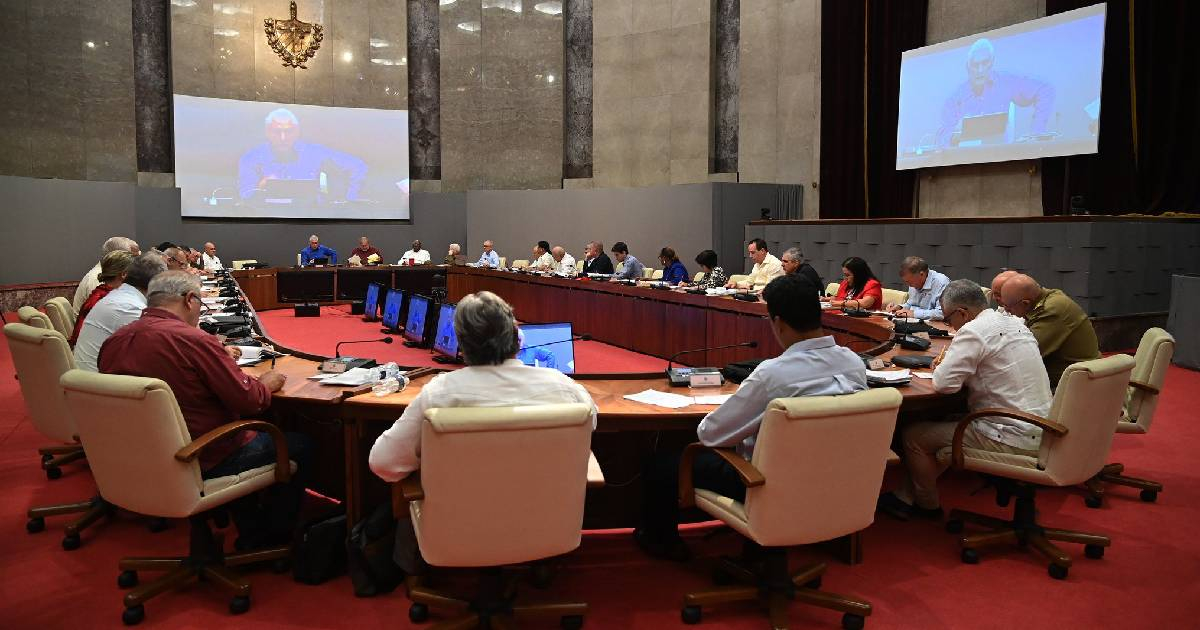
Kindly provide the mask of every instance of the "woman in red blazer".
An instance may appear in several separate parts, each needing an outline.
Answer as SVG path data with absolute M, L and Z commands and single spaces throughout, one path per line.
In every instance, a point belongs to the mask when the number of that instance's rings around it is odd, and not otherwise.
M 864 260 L 858 257 L 850 257 L 843 262 L 842 271 L 843 280 L 840 285 L 836 297 L 823 299 L 832 303 L 833 307 L 871 309 L 879 308 L 883 305 L 882 292 L 882 287 Z

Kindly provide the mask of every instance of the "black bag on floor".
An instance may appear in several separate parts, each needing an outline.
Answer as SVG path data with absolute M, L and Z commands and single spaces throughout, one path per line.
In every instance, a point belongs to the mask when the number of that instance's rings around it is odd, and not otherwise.
M 292 553 L 293 580 L 304 584 L 317 585 L 341 574 L 346 570 L 346 544 L 347 522 L 344 514 L 310 522 L 299 531 Z
M 371 597 L 393 591 L 404 580 L 404 573 L 393 559 L 396 522 L 389 502 L 377 507 L 367 519 L 355 525 L 345 543 L 347 558 L 347 569 L 353 585 L 355 597 Z

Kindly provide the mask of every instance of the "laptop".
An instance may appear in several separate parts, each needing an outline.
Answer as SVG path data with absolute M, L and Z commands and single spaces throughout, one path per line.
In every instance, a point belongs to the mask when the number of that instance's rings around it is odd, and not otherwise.
M 574 346 L 572 324 L 568 322 L 560 323 L 524 324 L 519 327 L 523 335 L 522 347 L 517 356 L 525 365 L 557 369 L 565 374 L 573 374 L 575 370 Z
M 379 306 L 379 297 L 384 285 L 377 283 L 369 283 L 367 287 L 366 294 L 364 301 L 364 320 L 369 322 L 374 321 L 378 318 Z
M 313 205 L 316 201 L 321 188 L 318 179 L 269 179 L 263 185 L 263 189 L 260 194 L 263 203 L 279 205 Z
M 403 336 L 409 343 L 405 345 L 418 346 L 424 345 L 425 337 L 426 316 L 430 302 L 429 298 L 414 293 L 409 300 L 408 315 Z
M 957 143 L 957 147 L 964 147 L 979 146 L 985 144 L 1000 144 L 1008 141 L 1009 111 L 973 116 L 967 116 L 962 119 L 962 130 Z
M 404 295 L 403 291 L 393 289 L 389 289 L 386 296 L 383 308 L 383 316 L 382 321 L 383 327 L 382 332 L 390 334 L 395 334 L 399 333 L 400 318 Z
M 435 335 L 432 346 L 433 350 L 437 355 L 434 360 L 440 363 L 450 363 L 458 361 L 458 342 L 454 327 L 455 304 L 442 304 L 439 308 L 439 313 L 435 330 Z

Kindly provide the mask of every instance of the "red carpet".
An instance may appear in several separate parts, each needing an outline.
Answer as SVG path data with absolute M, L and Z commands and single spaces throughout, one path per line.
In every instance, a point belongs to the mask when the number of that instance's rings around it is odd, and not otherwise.
M 1067 581 L 1050 580 L 1043 563 L 1029 554 L 1001 550 L 985 553 L 979 566 L 960 564 L 954 539 L 930 522 L 898 523 L 882 516 L 865 534 L 865 563 L 851 568 L 831 561 L 824 589 L 863 596 L 875 606 L 866 628 L 994 628 L 998 629 L 1153 628 L 1194 628 L 1200 600 L 1200 543 L 1193 535 L 1200 518 L 1200 488 L 1196 463 L 1200 442 L 1200 421 L 1190 394 L 1200 389 L 1200 373 L 1172 367 L 1151 435 L 1116 437 L 1112 460 L 1126 463 L 1131 473 L 1162 481 L 1167 486 L 1157 504 L 1142 504 L 1129 489 L 1114 489 L 1103 510 L 1088 510 L 1076 491 L 1046 491 L 1039 496 L 1042 519 L 1049 524 L 1095 530 L 1112 535 L 1114 543 L 1103 560 L 1086 560 L 1078 546 L 1066 547 L 1077 559 Z M 59 548 L 63 518 L 47 519 L 47 531 L 33 536 L 24 533 L 24 512 L 29 506 L 80 500 L 95 488 L 85 466 L 67 465 L 63 479 L 48 483 L 37 464 L 36 447 L 45 443 L 28 423 L 6 346 L 0 349 L 0 474 L 6 490 L 0 497 L 0 628 L 120 627 L 121 591 L 116 587 L 117 559 L 127 555 L 170 555 L 185 550 L 186 526 L 178 521 L 166 532 L 149 535 L 140 520 L 125 515 L 86 531 L 81 549 L 68 553 Z M 206 584 L 163 595 L 148 604 L 144 628 L 407 628 L 407 600 L 401 591 L 372 599 L 355 599 L 345 576 L 320 586 L 304 586 L 263 569 L 253 573 L 253 609 L 237 618 L 226 612 L 227 598 Z M 549 597 L 580 597 L 591 605 L 585 628 L 678 628 L 682 593 L 707 586 L 708 572 L 702 558 L 684 566 L 648 559 L 636 550 L 627 534 L 587 535 L 545 592 L 526 587 L 524 593 Z M 944 504 L 998 514 L 989 493 L 967 496 L 978 485 L 974 476 L 949 474 L 944 482 Z M 768 623 L 753 604 L 709 608 L 701 628 L 766 628 Z M 791 610 L 792 627 L 839 628 L 839 614 L 795 604 Z M 735 536 L 719 536 L 709 541 L 691 540 L 693 550 L 703 557 L 732 548 Z M 795 559 L 829 560 L 820 550 L 800 549 Z M 797 514 L 796 518 L 819 518 L 820 514 Z M 535 627 L 556 628 L 554 620 Z
M 259 312 L 261 323 L 271 337 L 283 345 L 315 354 L 333 356 L 335 346 L 339 341 L 382 338 L 380 323 L 365 323 L 360 315 L 350 315 L 348 306 L 322 307 L 320 318 L 296 318 L 291 309 L 279 309 Z M 663 372 L 667 361 L 596 341 L 575 341 L 576 373 Z M 421 367 L 425 366 L 454 367 L 435 363 L 431 350 L 405 347 L 397 335 L 393 344 L 374 343 L 343 345 L 343 355 L 370 357 L 382 364 L 391 361 L 403 366 Z

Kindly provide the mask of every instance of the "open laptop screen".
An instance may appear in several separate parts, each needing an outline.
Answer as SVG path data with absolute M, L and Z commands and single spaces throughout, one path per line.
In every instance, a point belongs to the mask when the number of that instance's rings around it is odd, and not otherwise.
M 429 304 L 429 298 L 415 294 L 410 297 L 407 321 L 403 335 L 405 339 L 419 343 L 424 343 L 424 338 L 426 317 Z
M 455 304 L 441 304 L 439 311 L 433 348 L 435 352 L 451 357 L 457 356 L 458 350 L 458 342 L 454 327 Z
M 385 301 L 383 309 L 383 317 L 382 321 L 384 328 L 391 330 L 397 329 L 399 325 L 399 321 L 404 295 L 402 291 L 389 288 Z M 370 304 L 370 295 L 373 284 L 368 289 L 368 304 Z M 368 308 L 367 312 L 372 313 L 374 309 Z
M 572 324 L 568 322 L 563 323 L 525 324 L 520 326 L 523 338 L 517 358 L 527 365 L 557 369 L 566 374 L 571 374 L 575 372 Z

